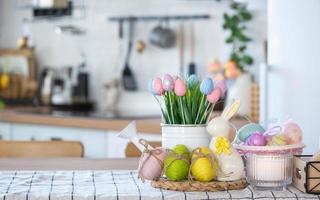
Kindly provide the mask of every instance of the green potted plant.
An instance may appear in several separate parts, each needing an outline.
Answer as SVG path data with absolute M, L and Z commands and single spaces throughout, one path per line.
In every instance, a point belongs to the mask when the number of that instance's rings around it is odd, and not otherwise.
M 223 18 L 224 19 L 223 28 L 226 31 L 228 31 L 228 35 L 225 40 L 226 44 L 233 46 L 228 60 L 223 67 L 217 59 L 209 65 L 209 72 L 214 74 L 215 78 L 219 80 L 226 79 L 228 80 L 229 86 L 227 98 L 227 104 L 230 103 L 234 99 L 239 99 L 243 103 L 239 111 L 239 114 L 248 115 L 250 110 L 250 95 L 251 77 L 250 73 L 245 69 L 249 66 L 252 65 L 254 61 L 251 55 L 247 54 L 247 45 L 252 39 L 247 35 L 245 31 L 247 30 L 246 24 L 252 19 L 252 14 L 247 10 L 246 4 L 234 2 L 230 3 L 232 14 L 224 13 Z
M 150 81 L 148 88 L 148 90 L 152 93 L 159 104 L 162 114 L 162 122 L 161 126 L 162 132 L 162 146 L 166 148 L 172 148 L 178 144 L 185 144 L 189 149 L 193 149 L 197 147 L 209 145 L 210 137 L 207 132 L 206 129 L 207 122 L 217 101 L 224 95 L 226 88 L 225 82 L 223 81 L 216 83 L 215 86 L 211 78 L 205 78 L 204 80 L 200 81 L 197 76 L 192 75 L 186 80 L 166 74 L 162 79 L 158 77 Z

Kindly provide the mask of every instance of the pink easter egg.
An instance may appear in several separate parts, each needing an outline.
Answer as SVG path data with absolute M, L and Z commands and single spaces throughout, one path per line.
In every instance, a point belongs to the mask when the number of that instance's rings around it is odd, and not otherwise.
M 154 92 L 158 95 L 162 95 L 164 91 L 162 83 L 162 80 L 158 77 L 156 77 L 153 82 L 152 87 Z
M 154 151 L 155 151 L 155 154 L 153 155 L 157 156 L 157 158 L 155 158 L 154 156 L 146 154 L 141 158 L 139 162 L 140 170 L 140 177 L 146 180 L 154 180 L 158 179 L 161 175 L 163 170 L 161 165 L 159 162 L 159 161 L 160 160 L 163 164 L 165 158 L 167 154 L 166 150 L 160 147 L 156 147 Z M 159 160 L 158 160 L 157 159 L 158 158 Z
M 222 81 L 217 82 L 215 86 L 216 88 L 220 88 L 220 89 L 222 93 L 221 95 L 223 96 L 227 89 L 226 81 L 224 80 L 220 80 Z
M 288 144 L 298 144 L 302 143 L 303 135 L 301 128 L 295 123 L 293 122 L 289 122 L 285 124 L 284 123 L 283 130 L 283 134 L 285 135 Z
M 177 79 L 175 82 L 174 91 L 177 96 L 184 96 L 186 92 L 186 86 L 184 82 L 185 81 L 180 80 L 182 79 Z
M 220 88 L 216 88 L 208 95 L 207 96 L 207 101 L 211 103 L 215 103 L 220 99 L 221 95 L 222 92 L 221 92 Z
M 173 76 L 168 75 L 170 74 L 165 74 L 163 78 L 163 82 L 162 82 L 164 90 L 167 91 L 172 91 L 174 88 L 174 81 L 172 77 Z

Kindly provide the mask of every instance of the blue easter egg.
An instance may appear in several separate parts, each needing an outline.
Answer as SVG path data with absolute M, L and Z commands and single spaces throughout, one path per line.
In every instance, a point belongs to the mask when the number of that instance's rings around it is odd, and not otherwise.
M 187 84 L 189 88 L 193 88 L 196 87 L 199 82 L 199 81 L 198 77 L 194 74 L 193 74 L 189 76 L 187 80 Z
M 200 86 L 200 90 L 203 94 L 207 95 L 211 93 L 213 90 L 214 86 L 213 82 L 211 78 L 205 78 L 202 82 Z
M 264 133 L 265 131 L 265 130 L 261 125 L 253 123 L 248 123 L 250 124 L 247 124 L 239 129 L 237 135 L 238 139 L 242 141 L 243 142 L 245 142 L 249 136 L 255 132 L 259 132 Z

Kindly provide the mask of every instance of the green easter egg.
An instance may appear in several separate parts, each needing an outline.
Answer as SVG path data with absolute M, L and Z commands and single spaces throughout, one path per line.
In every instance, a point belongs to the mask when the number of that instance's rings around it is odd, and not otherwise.
M 173 149 L 174 152 L 179 155 L 185 155 L 187 159 L 190 159 L 190 152 L 186 146 L 182 144 L 178 144 L 180 145 L 176 145 Z
M 167 156 L 167 157 L 164 162 L 165 175 L 167 176 L 168 180 L 175 181 L 179 181 L 184 180 L 187 178 L 190 166 L 189 163 L 184 160 L 177 159 L 176 157 L 172 156 Z

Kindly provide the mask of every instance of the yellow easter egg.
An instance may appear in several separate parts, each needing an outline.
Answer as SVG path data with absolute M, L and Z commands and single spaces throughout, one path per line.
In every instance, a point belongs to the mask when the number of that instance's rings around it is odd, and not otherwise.
M 195 149 L 192 154 L 192 158 L 200 157 L 198 156 L 200 155 L 201 157 L 201 154 L 207 155 L 212 153 L 212 152 L 209 148 L 205 147 L 200 147 L 196 149 Z
M 10 77 L 6 74 L 2 74 L 0 77 L 0 81 L 1 89 L 7 89 L 9 85 Z
M 191 173 L 194 178 L 199 181 L 204 182 L 208 182 L 213 180 L 216 176 L 218 168 L 218 163 L 212 155 L 213 155 L 212 151 L 208 148 L 204 147 L 202 147 L 195 150 L 192 156 L 193 161 L 191 169 Z

